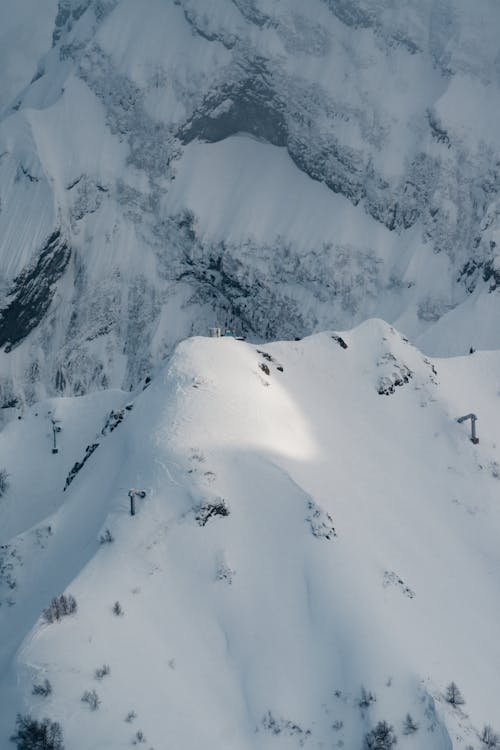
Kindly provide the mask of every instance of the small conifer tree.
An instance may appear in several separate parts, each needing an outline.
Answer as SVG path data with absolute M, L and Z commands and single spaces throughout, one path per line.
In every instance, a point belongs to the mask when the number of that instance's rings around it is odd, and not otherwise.
M 445 697 L 446 701 L 455 707 L 462 705 L 466 702 L 465 701 L 456 683 L 452 681 L 446 688 Z

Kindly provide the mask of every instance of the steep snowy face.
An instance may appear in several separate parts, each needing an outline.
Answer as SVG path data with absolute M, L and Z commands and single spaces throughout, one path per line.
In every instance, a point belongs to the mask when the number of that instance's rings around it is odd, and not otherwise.
M 41 0 L 7 0 L 0 9 L 0 26 L 3 72 L 0 88 L 0 395 L 4 406 L 54 393 L 81 393 L 110 385 L 131 388 L 183 337 L 217 322 L 259 338 L 299 336 L 330 325 L 347 326 L 375 314 L 394 322 L 431 352 L 463 352 L 470 347 L 499 347 L 498 316 L 500 182 L 498 118 L 500 109 L 499 6 L 494 0 L 421 0 L 307 0 Z
M 7 747 L 18 711 L 38 722 L 45 717 L 61 725 L 66 748 L 115 750 L 148 741 L 143 747 L 278 750 L 392 748 L 390 744 L 364 743 L 382 721 L 401 750 L 463 750 L 482 747 L 479 736 L 487 724 L 498 734 L 500 674 L 499 488 L 500 400 L 498 396 L 499 352 L 482 352 L 456 359 L 429 360 L 386 324 L 374 319 L 347 333 L 326 332 L 301 341 L 254 346 L 228 338 L 187 340 L 146 388 L 135 393 L 108 391 L 79 398 L 57 398 L 35 405 L 0 434 L 1 467 L 10 475 L 0 498 L 0 746 Z M 470 441 L 470 426 L 456 419 L 472 411 L 478 415 L 479 445 Z M 466 704 L 452 703 L 448 686 L 454 681 Z M 135 490 L 136 515 L 130 515 L 129 490 Z M 52 454 L 54 424 L 58 454 Z

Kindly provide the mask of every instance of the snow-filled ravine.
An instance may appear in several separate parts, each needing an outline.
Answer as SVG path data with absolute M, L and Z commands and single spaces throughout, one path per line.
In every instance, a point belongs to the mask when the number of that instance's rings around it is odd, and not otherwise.
M 500 732 L 500 544 L 500 352 L 477 352 L 465 357 L 429 360 L 382 320 L 371 320 L 342 333 L 324 332 L 299 341 L 254 345 L 231 338 L 192 338 L 179 345 L 170 359 L 134 392 L 115 391 L 39 402 L 0 432 L 1 468 L 8 474 L 0 505 L 0 748 L 9 748 L 17 714 L 59 723 L 67 750 L 117 750 L 134 744 L 157 750 L 285 750 L 303 747 L 360 749 L 386 721 L 386 741 L 407 750 L 480 750 L 484 725 Z M 458 416 L 475 413 L 479 444 L 470 441 L 470 422 L 457 423 Z M 465 702 L 449 703 L 451 682 Z M 131 516 L 129 491 L 134 490 L 136 514 Z

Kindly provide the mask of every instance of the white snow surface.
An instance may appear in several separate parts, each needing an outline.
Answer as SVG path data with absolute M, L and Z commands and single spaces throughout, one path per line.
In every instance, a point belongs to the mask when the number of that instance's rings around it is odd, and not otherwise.
M 115 391 L 39 402 L 0 433 L 1 464 L 9 473 L 10 486 L 0 501 L 0 747 L 7 747 L 17 711 L 60 722 L 70 750 L 125 749 L 143 732 L 147 747 L 221 750 L 343 747 L 362 750 L 364 734 L 384 719 L 393 727 L 402 750 L 462 750 L 479 745 L 478 733 L 486 723 L 499 729 L 500 649 L 499 457 L 500 431 L 499 352 L 478 352 L 466 357 L 429 360 L 387 323 L 374 318 L 342 334 L 324 332 L 299 341 L 254 345 L 231 338 L 192 338 L 180 344 L 146 389 L 130 393 Z M 67 592 L 76 597 L 78 612 L 48 625 L 40 615 L 52 597 Z M 64 493 L 63 488 L 71 466 L 97 441 L 99 445 Z M 471 444 L 468 425 L 455 421 L 472 410 L 478 417 L 479 445 Z M 466 703 L 453 708 L 443 697 L 450 681 L 457 682 Z M 128 489 L 145 490 L 134 517 L 129 514 Z M 95 712 L 80 700 L 85 691 L 95 689 L 102 703 Z M 59 419 L 58 455 L 51 454 L 51 418 Z M 101 432 L 111 409 L 124 418 L 113 431 Z M 402 733 L 407 712 L 420 727 L 412 736 Z M 53 690 L 45 699 L 31 692 L 47 678 Z M 106 664 L 111 672 L 98 680 L 93 673 Z M 362 689 L 377 698 L 361 707 Z M 98 543 L 107 528 L 115 541 Z M 223 515 L 202 516 L 218 506 Z M 123 614 L 112 613 L 118 600 Z

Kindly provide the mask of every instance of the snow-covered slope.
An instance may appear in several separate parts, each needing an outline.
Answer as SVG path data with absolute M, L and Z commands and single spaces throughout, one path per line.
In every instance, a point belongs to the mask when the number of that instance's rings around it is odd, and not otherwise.
M 47 395 L 84 393 L 107 387 L 133 388 L 181 339 L 219 322 L 257 339 L 297 337 L 327 327 L 348 327 L 376 314 L 393 322 L 430 354 L 465 353 L 470 348 L 500 347 L 498 321 L 499 107 L 498 2 L 492 0 L 236 0 L 7 0 L 0 4 L 0 347 L 0 405 L 31 403 Z
M 499 729 L 498 696 L 500 685 L 499 495 L 500 353 L 484 352 L 455 359 L 430 361 L 387 324 L 374 319 L 341 335 L 325 332 L 300 341 L 254 346 L 231 338 L 186 340 L 145 389 L 133 394 L 116 391 L 44 402 L 9 424 L 0 435 L 0 452 L 11 486 L 1 499 L 0 746 L 6 746 L 18 711 L 61 723 L 67 749 L 120 748 L 136 743 L 159 748 L 362 748 L 364 735 L 384 719 L 393 727 L 400 749 L 436 750 L 480 748 L 478 734 L 486 723 Z M 53 597 L 64 592 L 75 596 L 78 612 L 50 625 L 39 616 Z M 479 445 L 469 442 L 469 427 L 455 420 L 473 410 L 478 416 Z M 454 708 L 443 697 L 450 682 L 456 682 L 466 702 Z M 145 492 L 134 517 L 129 515 L 129 488 Z M 51 454 L 52 419 L 59 419 L 58 455 Z M 101 703 L 95 711 L 81 697 L 94 689 Z M 73 463 L 90 456 L 64 491 Z M 31 693 L 47 679 L 53 691 L 46 697 Z M 403 733 L 407 713 L 419 727 L 415 733 Z

